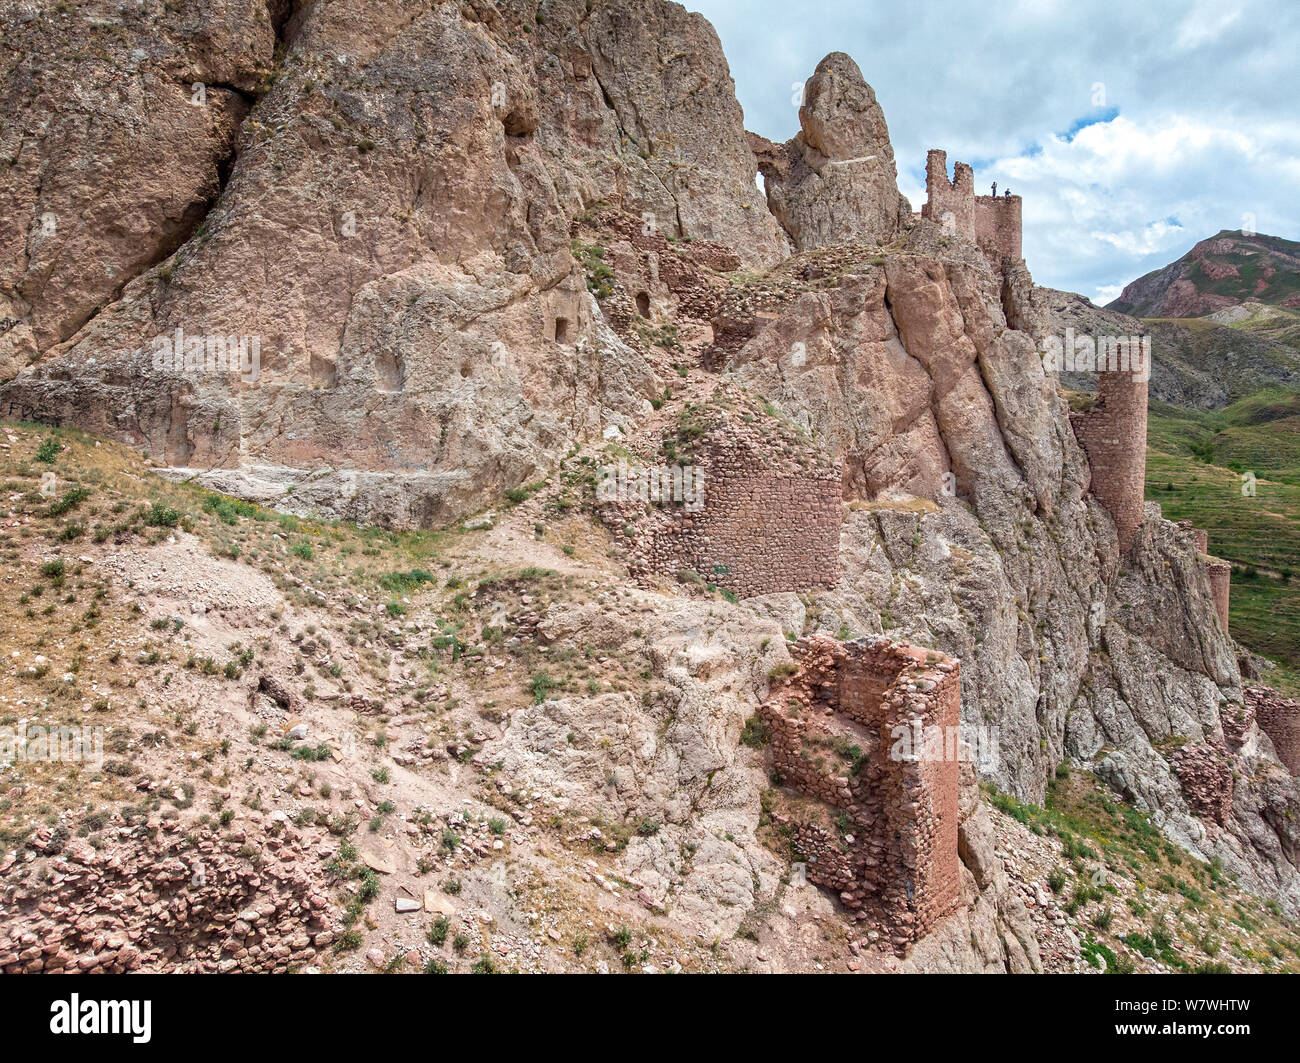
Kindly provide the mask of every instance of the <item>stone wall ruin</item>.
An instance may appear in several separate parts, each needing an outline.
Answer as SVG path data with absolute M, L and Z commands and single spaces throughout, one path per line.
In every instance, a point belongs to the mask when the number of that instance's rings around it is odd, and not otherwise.
M 1148 381 L 1129 369 L 1102 369 L 1099 365 L 1097 375 L 1098 394 L 1096 403 L 1089 410 L 1071 414 L 1071 423 L 1078 440 L 1087 454 L 1091 475 L 1091 491 L 1110 514 L 1116 526 L 1121 552 L 1127 552 L 1132 545 L 1144 514 Z
M 761 436 L 759 429 L 732 422 L 705 432 L 689 454 L 674 456 L 702 476 L 702 506 L 690 506 L 679 500 L 640 498 L 642 483 L 629 485 L 630 498 L 611 502 L 601 510 L 605 522 L 621 532 L 632 577 L 645 584 L 657 578 L 693 580 L 723 588 L 739 597 L 833 587 L 839 579 L 842 475 L 839 463 L 828 461 L 808 447 L 783 453 L 784 448 Z M 644 479 L 671 469 L 641 466 L 631 472 Z
M 845 643 L 823 636 L 812 636 L 791 646 L 800 670 L 759 708 L 768 735 L 772 766 L 782 791 L 797 798 L 773 809 L 773 822 L 789 836 L 796 858 L 805 861 L 808 881 L 838 892 L 840 900 L 868 930 L 868 935 L 902 954 L 958 906 L 961 880 L 959 851 L 960 663 L 949 656 L 873 635 Z
M 1279 759 L 1287 768 L 1293 776 L 1300 775 L 1300 702 L 1284 697 L 1272 689 L 1259 687 L 1250 687 L 1245 690 L 1248 708 L 1252 708 L 1259 728 L 1267 734 L 1273 745 Z
M 954 163 L 954 176 L 950 181 L 947 175 L 947 157 L 945 151 L 933 149 L 928 152 L 926 168 L 927 201 L 922 208 L 921 216 L 941 226 L 945 232 L 975 243 L 995 265 L 1018 262 L 1022 257 L 1022 198 L 1018 196 L 975 196 L 973 168 L 967 163 Z

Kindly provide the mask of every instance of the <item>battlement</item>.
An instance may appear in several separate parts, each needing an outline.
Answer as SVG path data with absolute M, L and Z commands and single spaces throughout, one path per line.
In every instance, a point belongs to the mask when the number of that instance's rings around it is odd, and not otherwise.
M 923 217 L 941 226 L 945 232 L 973 242 L 996 264 L 1022 258 L 1022 200 L 1020 196 L 1004 195 L 975 195 L 973 169 L 968 163 L 956 162 L 952 180 L 948 179 L 946 151 L 932 148 L 927 154 L 926 175 L 927 200 L 921 211 Z
M 972 166 L 961 162 L 955 163 L 953 180 L 948 179 L 946 151 L 932 148 L 927 154 L 926 175 L 927 200 L 921 211 L 923 217 L 940 225 L 945 232 L 974 242 L 976 238 L 974 176 Z
M 843 643 L 826 636 L 812 636 L 790 647 L 800 670 L 759 709 L 768 734 L 772 765 L 784 789 L 797 793 L 797 801 L 773 808 L 773 820 L 789 837 L 812 883 L 838 891 L 841 902 L 901 954 L 958 905 L 961 882 L 959 860 L 960 663 L 945 655 L 874 635 Z

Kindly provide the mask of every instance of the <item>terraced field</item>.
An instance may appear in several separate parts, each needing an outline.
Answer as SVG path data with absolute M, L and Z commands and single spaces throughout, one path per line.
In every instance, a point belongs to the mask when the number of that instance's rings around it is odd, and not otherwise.
M 1237 640 L 1284 666 L 1277 684 L 1292 690 L 1300 689 L 1300 577 L 1300 518 L 1300 393 L 1270 388 L 1218 412 L 1196 411 L 1152 403 L 1148 436 L 1147 499 L 1160 503 L 1166 518 L 1191 521 L 1210 532 L 1210 552 L 1234 563 L 1231 603 L 1231 629 Z M 1250 474 L 1254 474 L 1254 494 L 1249 493 Z

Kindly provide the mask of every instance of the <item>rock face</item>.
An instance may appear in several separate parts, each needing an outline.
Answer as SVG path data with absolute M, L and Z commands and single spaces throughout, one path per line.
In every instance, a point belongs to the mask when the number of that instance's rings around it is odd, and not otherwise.
M 848 242 L 888 240 L 899 230 L 912 209 L 897 189 L 897 172 L 884 114 L 856 63 L 842 52 L 826 55 L 806 84 L 799 113 L 801 130 L 794 138 L 779 147 L 751 134 L 765 182 L 769 207 L 800 251 Z
M 8 3 L 3 7 L 5 81 L 0 93 L 0 110 L 5 116 L 0 152 L 6 163 L 0 178 L 0 319 L 18 322 L 0 335 L 0 379 L 7 379 L 40 353 L 72 336 L 141 273 L 165 259 L 190 238 L 217 197 L 251 100 L 271 72 L 276 37 L 266 4 L 254 0 L 219 0 L 210 4 L 172 4 L 158 14 L 140 7 L 102 3 L 43 13 L 35 3 Z M 72 48 L 65 42 L 84 34 L 87 48 Z
M 582 27 L 594 77 L 613 109 L 633 202 L 655 212 L 657 225 L 665 234 L 719 242 L 733 249 L 746 264 L 768 266 L 785 257 L 786 243 L 754 190 L 758 169 L 743 128 L 743 116 L 717 34 L 704 17 L 673 3 L 598 4 Z
M 609 415 L 636 411 L 660 386 L 634 353 L 605 343 L 570 244 L 570 219 L 601 198 L 615 200 L 667 237 L 722 239 L 746 265 L 769 265 L 785 253 L 785 239 L 754 187 L 756 169 L 719 41 L 705 20 L 675 5 L 648 0 L 615 5 L 549 4 L 543 21 L 489 4 L 395 5 L 361 15 L 342 2 L 313 4 L 274 24 L 260 4 L 180 5 L 152 52 L 122 43 L 146 37 L 147 15 L 128 34 L 115 35 L 107 2 L 39 20 L 11 7 L 6 46 L 29 56 L 58 51 L 58 34 L 83 31 L 100 44 L 67 58 L 58 71 L 10 79 L 7 128 L 15 163 L 0 176 L 6 226 L 0 310 L 22 322 L 4 336 L 10 367 L 39 358 L 2 390 L 0 407 L 30 419 L 72 424 L 133 443 L 170 466 L 241 471 L 226 482 L 274 498 L 303 487 L 336 516 L 411 525 L 447 520 L 540 473 L 574 438 L 597 434 Z M 74 115 L 43 131 L 41 119 L 57 86 L 120 83 L 123 69 L 141 69 L 136 92 L 88 94 L 56 110 Z M 215 339 L 257 340 L 257 375 L 223 370 L 211 353 Z M 180 328 L 193 355 L 182 369 L 154 355 Z M 190 155 L 165 165 L 139 144 L 177 144 Z M 55 235 L 43 237 L 39 219 L 50 213 L 63 220 Z M 109 185 L 89 161 L 61 167 L 63 154 L 101 161 Z M 208 82 L 204 104 L 190 104 L 192 82 Z M 76 220 L 87 206 L 104 213 L 103 225 Z M 103 143 L 85 152 L 90 126 Z M 284 57 L 271 68 L 277 36 Z
M 1300 911 L 1300 790 L 1255 722 L 1240 720 L 1241 678 L 1195 538 L 1149 506 L 1115 516 L 1098 497 L 1055 372 L 1037 354 L 1045 304 L 1024 267 L 909 216 L 879 104 L 848 56 L 828 55 L 808 84 L 797 136 L 781 147 L 747 137 L 718 39 L 704 20 L 662 0 L 374 4 L 179 0 L 158 16 L 92 0 L 47 17 L 21 1 L 4 6 L 6 166 L 0 172 L 0 380 L 0 415 L 67 424 L 130 442 L 183 476 L 295 511 L 404 527 L 448 523 L 555 469 L 559 457 L 623 425 L 629 446 L 698 438 L 699 411 L 735 385 L 755 400 L 741 420 L 778 419 L 831 456 L 789 493 L 782 482 L 745 494 L 746 465 L 731 479 L 738 511 L 703 522 L 738 551 L 762 537 L 763 508 L 818 498 L 818 535 L 790 577 L 803 593 L 768 593 L 725 615 L 685 596 L 678 614 L 635 625 L 590 606 L 553 610 L 539 631 L 607 651 L 644 638 L 660 688 L 648 699 L 624 690 L 550 700 L 515 712 L 484 753 L 507 774 L 589 816 L 654 817 L 663 829 L 633 838 L 620 858 L 654 907 L 673 889 L 680 912 L 730 932 L 788 868 L 756 841 L 764 776 L 736 746 L 776 667 L 790 665 L 785 636 L 884 633 L 960 660 L 961 720 L 989 734 L 983 778 L 1034 802 L 1064 759 L 1089 768 L 1191 851 L 1220 859 L 1248 885 Z M 964 901 L 916 950 L 918 968 L 1037 970 L 1040 961 L 981 821 L 971 777 L 962 785 L 958 871 L 943 886 Z M 767 181 L 767 207 L 753 184 L 759 164 Z M 787 591 L 755 580 L 740 590 Z
M 1221 740 L 1224 716 L 1243 699 L 1234 648 L 1217 620 L 1213 591 L 1194 534 L 1163 520 L 1154 504 L 1141 512 L 1124 560 L 1114 518 L 1087 488 L 1092 475 L 1058 390 L 1058 373 L 1045 370 L 1033 342 L 1042 307 L 1021 272 L 997 273 L 973 246 L 939 252 L 938 228 L 925 222 L 910 233 L 906 250 L 876 265 L 870 255 L 836 256 L 838 282 L 817 292 L 758 293 L 754 299 L 775 307 L 765 328 L 730 356 L 728 372 L 842 457 L 848 513 L 841 534 L 842 577 L 835 591 L 813 595 L 806 624 L 814 631 L 880 632 L 936 648 L 962 661 L 962 720 L 973 729 L 988 726 L 996 755 L 982 770 L 1001 787 L 1039 803 L 1055 765 L 1067 758 L 1096 771 L 1127 798 L 1151 811 L 1177 841 L 1207 856 L 1218 856 L 1247 881 L 1294 907 L 1300 900 L 1300 877 L 1285 852 L 1295 852 L 1296 838 L 1287 813 L 1300 798 L 1282 768 L 1250 740 L 1237 756 L 1241 779 L 1222 825 L 1198 810 L 1221 810 L 1220 795 L 1190 804 L 1159 744 L 1174 736 L 1203 743 Z

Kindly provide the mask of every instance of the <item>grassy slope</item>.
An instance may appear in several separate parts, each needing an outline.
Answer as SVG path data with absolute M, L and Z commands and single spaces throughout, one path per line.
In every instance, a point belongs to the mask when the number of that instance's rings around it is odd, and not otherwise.
M 1282 664 L 1292 675 L 1283 675 L 1280 684 L 1296 690 L 1300 671 L 1300 576 L 1283 578 L 1300 571 L 1300 393 L 1269 388 L 1218 412 L 1194 411 L 1153 403 L 1148 434 L 1147 499 L 1159 502 L 1167 519 L 1190 520 L 1210 533 L 1210 552 L 1235 563 L 1231 602 L 1231 623 L 1234 636 L 1250 648 Z M 1242 496 L 1242 473 L 1253 471 L 1257 479 L 1255 497 Z
M 1300 937 L 1276 904 L 1246 894 L 1218 862 L 1206 863 L 1172 845 L 1144 813 L 1115 799 L 1113 793 L 1092 774 L 1062 766 L 1050 784 L 1043 809 L 984 787 L 994 807 L 1022 823 L 1035 834 L 1060 840 L 1062 849 L 1049 868 L 1034 866 L 1035 873 L 1047 871 L 1047 884 L 1083 946 L 1083 955 L 1096 967 L 1114 974 L 1151 970 L 1150 959 L 1175 972 L 1222 973 L 1229 971 L 1300 971 Z

